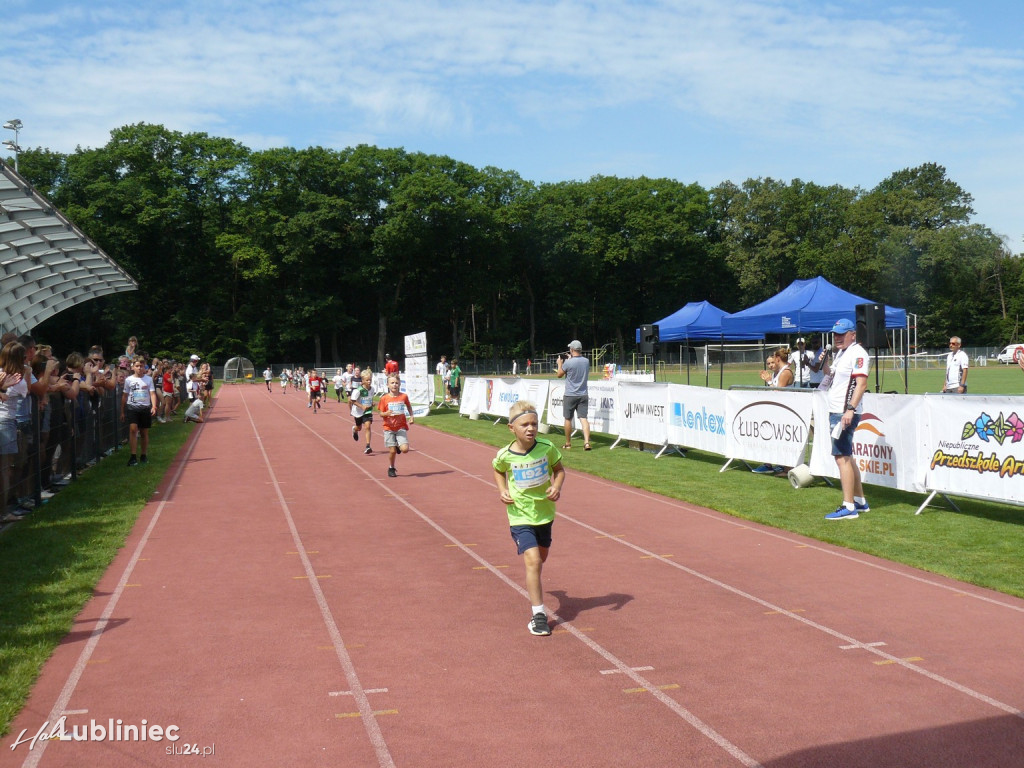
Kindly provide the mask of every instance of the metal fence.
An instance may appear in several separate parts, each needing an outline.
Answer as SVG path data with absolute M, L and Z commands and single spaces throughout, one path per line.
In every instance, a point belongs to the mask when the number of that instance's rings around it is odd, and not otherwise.
M 127 441 L 128 427 L 121 419 L 122 387 L 92 396 L 82 391 L 76 400 L 69 400 L 59 393 L 47 395 L 45 401 L 31 394 L 31 417 L 29 421 L 18 425 L 18 452 L 2 456 L 3 464 L 4 517 L 20 504 L 39 506 L 52 489 L 65 485 L 77 479 L 79 473 L 116 451 Z

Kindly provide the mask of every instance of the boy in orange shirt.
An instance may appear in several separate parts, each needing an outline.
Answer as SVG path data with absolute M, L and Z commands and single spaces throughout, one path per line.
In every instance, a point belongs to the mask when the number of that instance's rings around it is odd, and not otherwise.
M 414 422 L 411 405 L 408 396 L 400 391 L 400 377 L 396 374 L 392 374 L 387 378 L 388 393 L 382 396 L 378 402 L 377 409 L 382 415 L 384 441 L 385 447 L 389 449 L 389 462 L 388 477 L 397 477 L 395 465 L 397 454 L 407 452 L 409 448 L 407 434 L 408 426 Z

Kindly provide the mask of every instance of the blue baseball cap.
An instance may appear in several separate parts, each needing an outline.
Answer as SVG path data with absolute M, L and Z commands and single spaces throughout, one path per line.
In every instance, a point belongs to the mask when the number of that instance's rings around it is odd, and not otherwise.
M 831 332 L 838 334 L 842 334 L 856 330 L 856 326 L 854 322 L 846 318 L 840 318 L 834 325 Z

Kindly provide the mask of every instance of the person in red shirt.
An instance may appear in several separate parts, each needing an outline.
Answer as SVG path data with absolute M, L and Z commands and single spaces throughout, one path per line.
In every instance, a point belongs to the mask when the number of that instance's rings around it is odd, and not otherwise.
M 385 374 L 399 374 L 399 365 L 397 361 L 393 360 L 389 354 L 385 354 L 386 361 L 384 370 Z
M 397 477 L 395 465 L 397 454 L 408 452 L 409 446 L 407 434 L 408 428 L 414 421 L 411 404 L 407 395 L 400 392 L 400 377 L 396 374 L 390 374 L 387 379 L 388 393 L 382 396 L 378 402 L 377 409 L 382 415 L 384 443 L 389 450 L 389 468 L 387 473 L 389 477 Z
M 308 382 L 310 402 L 315 415 L 321 406 L 321 397 L 323 386 L 323 381 L 314 367 L 309 373 Z

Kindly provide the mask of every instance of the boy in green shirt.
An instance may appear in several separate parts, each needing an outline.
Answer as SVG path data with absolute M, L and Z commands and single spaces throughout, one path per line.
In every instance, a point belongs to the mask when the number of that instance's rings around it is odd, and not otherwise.
M 551 635 L 543 602 L 541 572 L 551 544 L 551 531 L 555 513 L 555 503 L 559 498 L 565 475 L 559 450 L 546 439 L 537 437 L 539 421 L 537 409 L 532 403 L 521 400 L 512 405 L 509 412 L 509 429 L 516 436 L 512 443 L 498 451 L 492 463 L 495 480 L 501 500 L 506 504 L 511 534 L 524 561 L 527 590 L 531 603 L 531 620 L 527 627 L 533 635 Z

